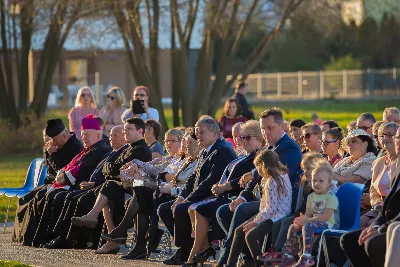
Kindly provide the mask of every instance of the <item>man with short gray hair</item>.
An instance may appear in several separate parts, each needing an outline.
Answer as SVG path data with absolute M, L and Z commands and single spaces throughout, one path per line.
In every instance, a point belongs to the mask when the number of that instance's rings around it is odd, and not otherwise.
M 172 257 L 163 263 L 167 265 L 179 265 L 185 263 L 188 259 L 193 243 L 191 236 L 192 229 L 188 209 L 193 204 L 205 200 L 212 195 L 211 187 L 219 181 L 227 165 L 237 157 L 234 151 L 220 136 L 219 126 L 215 120 L 211 118 L 206 117 L 199 120 L 195 125 L 195 130 L 198 144 L 204 149 L 198 157 L 198 161 L 195 173 L 191 176 L 177 199 L 173 201 L 160 205 L 157 213 L 175 239 L 175 244 L 179 249 Z

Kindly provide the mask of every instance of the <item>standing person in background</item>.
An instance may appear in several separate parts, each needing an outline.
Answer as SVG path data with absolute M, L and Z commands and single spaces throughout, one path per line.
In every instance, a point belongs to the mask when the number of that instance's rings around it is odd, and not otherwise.
M 163 147 L 158 141 L 159 136 L 161 131 L 161 125 L 153 119 L 150 119 L 146 121 L 145 126 L 146 126 L 145 131 L 145 135 L 144 133 L 145 140 L 148 145 L 149 146 L 152 153 L 152 159 L 159 158 L 157 157 L 161 157 L 164 155 L 164 151 Z
M 248 88 L 247 89 L 247 84 L 244 82 L 240 82 L 236 84 L 235 92 L 233 96 L 231 97 L 237 99 L 242 109 L 242 116 L 246 117 L 248 120 L 253 119 L 254 119 L 254 113 L 245 98 Z
M 233 98 L 226 100 L 224 107 L 223 115 L 218 119 L 218 121 L 222 126 L 223 137 L 226 139 L 227 138 L 232 138 L 232 126 L 239 122 L 244 122 L 248 120 L 247 118 L 241 115 L 242 111 L 241 112 L 241 107 L 238 100 Z
M 108 91 L 106 105 L 100 110 L 99 117 L 103 120 L 105 124 L 103 133 L 107 136 L 109 136 L 112 128 L 118 125 L 123 125 L 123 121 L 121 119 L 122 114 L 124 113 L 126 109 L 124 106 L 126 100 L 123 92 L 121 88 L 114 86 Z
M 390 108 L 386 108 L 383 113 L 383 121 L 390 121 L 394 122 L 399 125 L 400 123 L 400 112 L 398 108 L 394 107 L 388 107 Z
M 317 113 L 313 113 L 311 118 L 312 118 L 313 123 L 318 124 L 316 125 L 321 125 L 323 121 L 321 120 L 323 119 L 320 119 Z
M 149 107 L 149 89 L 144 86 L 137 86 L 134 90 L 132 95 L 132 99 L 130 102 L 130 109 L 128 109 L 123 113 L 121 117 L 122 121 L 124 121 L 130 118 L 135 117 L 141 118 L 142 120 L 146 121 L 151 118 L 157 122 L 159 121 L 159 114 L 157 110 L 153 108 Z
M 77 96 L 75 102 L 75 106 L 70 111 L 68 115 L 70 132 L 73 132 L 79 140 L 82 140 L 81 131 L 82 119 L 85 118 L 88 114 L 99 115 L 99 111 L 98 111 L 96 102 L 92 90 L 87 86 L 82 86 L 78 91 Z

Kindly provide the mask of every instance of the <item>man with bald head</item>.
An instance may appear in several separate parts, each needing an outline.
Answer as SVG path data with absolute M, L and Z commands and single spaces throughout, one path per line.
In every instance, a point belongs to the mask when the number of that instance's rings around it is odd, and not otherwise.
M 240 139 L 241 131 L 241 125 L 245 123 L 241 122 L 237 122 L 239 123 L 234 124 L 232 128 L 232 133 L 233 139 L 235 143 L 236 147 L 235 151 L 238 156 L 243 155 L 241 154 L 245 153 L 243 145 L 243 141 Z
M 103 167 L 106 163 L 115 161 L 124 150 L 126 147 L 126 141 L 123 134 L 123 125 L 119 125 L 112 128 L 109 138 L 110 138 L 110 144 L 113 150 L 102 162 L 100 162 L 92 174 L 88 182 L 83 182 L 80 184 L 80 188 L 72 192 L 62 192 L 56 195 L 53 206 L 52 216 L 46 235 L 53 239 L 42 247 L 51 249 L 60 248 L 67 248 L 72 247 L 72 244 L 66 240 L 66 235 L 67 235 L 71 219 L 77 209 L 87 209 L 88 204 L 94 202 L 97 196 L 97 194 L 101 186 L 106 180 L 103 171 Z M 82 201 L 78 203 L 79 197 L 85 196 L 86 201 Z

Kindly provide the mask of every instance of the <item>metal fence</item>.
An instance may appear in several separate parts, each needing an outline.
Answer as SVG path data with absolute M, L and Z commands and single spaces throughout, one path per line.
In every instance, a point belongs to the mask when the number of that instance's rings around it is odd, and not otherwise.
M 331 71 L 307 72 L 266 73 L 250 74 L 246 80 L 249 90 L 248 97 L 251 98 L 273 100 L 288 100 L 338 98 L 356 98 L 370 96 L 396 96 L 400 95 L 400 71 L 395 68 L 390 69 L 380 69 Z M 231 78 L 228 75 L 227 79 Z

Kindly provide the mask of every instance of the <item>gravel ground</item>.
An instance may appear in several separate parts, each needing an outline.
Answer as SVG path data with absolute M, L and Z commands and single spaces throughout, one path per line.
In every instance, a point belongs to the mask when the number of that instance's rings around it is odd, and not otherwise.
M 11 241 L 11 235 L 9 232 L 5 234 L 1 230 L 0 239 L 0 260 L 11 260 L 33 265 L 36 266 L 44 266 L 48 267 L 55 266 L 68 266 L 75 267 L 80 266 L 89 267 L 97 267 L 102 266 L 106 267 L 125 266 L 139 266 L 143 267 L 150 266 L 154 267 L 159 266 L 166 266 L 162 264 L 162 260 L 167 258 L 168 255 L 153 254 L 150 260 L 140 260 L 136 261 L 132 260 L 128 260 L 128 261 L 120 259 L 120 255 L 96 255 L 93 250 L 72 250 L 74 249 L 64 250 L 58 249 L 52 250 L 28 247 L 19 244 Z M 211 263 L 207 264 L 203 266 L 211 266 Z M 127 251 L 121 251 L 124 255 Z

